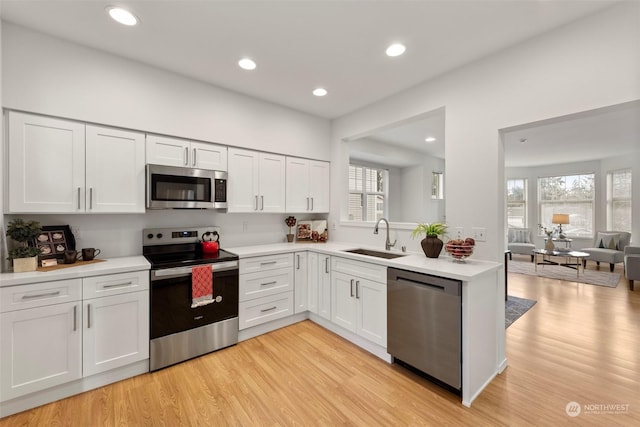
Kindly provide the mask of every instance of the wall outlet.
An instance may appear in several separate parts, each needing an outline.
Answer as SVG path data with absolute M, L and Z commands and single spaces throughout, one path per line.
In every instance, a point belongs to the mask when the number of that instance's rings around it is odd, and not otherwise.
M 482 227 L 473 227 L 473 238 L 477 241 L 485 242 L 486 240 L 486 228 Z
M 456 239 L 464 239 L 464 228 L 462 227 L 454 227 L 453 230 L 453 238 Z

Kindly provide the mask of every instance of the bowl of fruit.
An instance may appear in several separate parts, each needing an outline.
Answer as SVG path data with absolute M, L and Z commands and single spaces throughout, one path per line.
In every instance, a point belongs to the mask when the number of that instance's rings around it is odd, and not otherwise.
M 461 262 L 465 262 L 465 259 L 473 254 L 473 250 L 475 245 L 475 240 L 469 237 L 465 239 L 453 239 L 448 241 L 445 246 L 445 251 L 452 257 L 454 261 Z

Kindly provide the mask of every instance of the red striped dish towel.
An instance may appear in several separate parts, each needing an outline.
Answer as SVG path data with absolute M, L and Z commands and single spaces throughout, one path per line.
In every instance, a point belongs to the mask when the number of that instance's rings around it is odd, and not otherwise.
M 212 265 L 206 265 L 204 266 L 194 266 L 192 269 L 192 303 L 191 308 L 195 308 L 201 306 L 209 304 L 214 302 L 213 297 L 213 282 Z

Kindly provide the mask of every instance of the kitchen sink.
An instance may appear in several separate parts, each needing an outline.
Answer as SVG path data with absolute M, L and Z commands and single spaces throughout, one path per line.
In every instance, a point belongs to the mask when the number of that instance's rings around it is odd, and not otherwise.
M 356 249 L 344 250 L 344 252 L 352 253 L 357 254 L 375 257 L 388 259 L 392 259 L 405 256 L 407 254 L 392 253 L 373 250 L 367 249 L 358 248 Z

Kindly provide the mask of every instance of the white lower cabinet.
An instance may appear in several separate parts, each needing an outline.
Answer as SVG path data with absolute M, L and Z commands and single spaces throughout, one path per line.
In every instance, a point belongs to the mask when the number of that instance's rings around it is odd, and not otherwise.
M 274 320 L 284 318 L 294 314 L 294 253 L 282 254 L 247 258 L 241 259 L 239 263 L 239 330 L 245 329 Z
M 386 267 L 337 257 L 333 257 L 331 279 L 331 318 L 332 322 L 376 344 L 386 347 L 386 285 L 385 281 L 386 275 Z
M 294 290 L 295 302 L 294 312 L 297 313 L 308 311 L 309 307 L 309 303 L 310 291 L 308 286 L 309 282 L 308 254 L 305 250 L 294 254 L 294 280 L 295 286 Z
M 317 276 L 318 296 L 318 314 L 322 317 L 328 320 L 331 320 L 331 256 L 322 254 L 318 254 L 318 264 L 317 262 L 318 270 Z
M 149 358 L 149 290 L 148 270 L 139 272 L 123 273 L 0 288 L 0 395 L 3 402 Z

